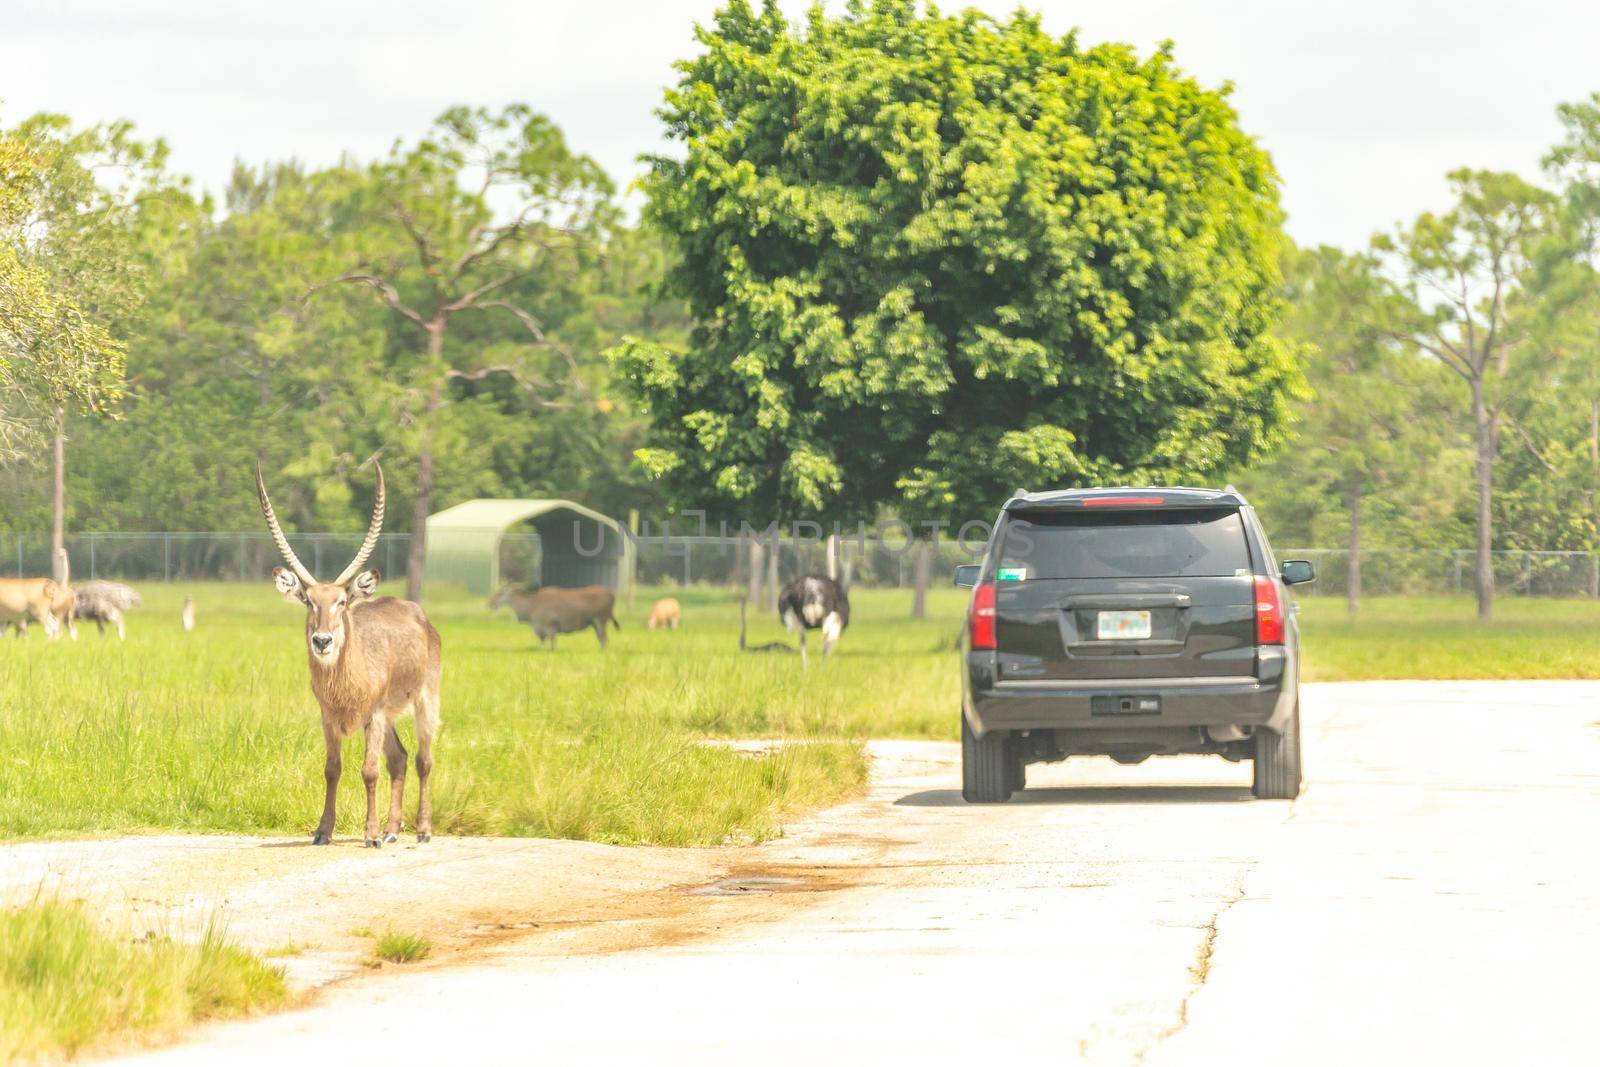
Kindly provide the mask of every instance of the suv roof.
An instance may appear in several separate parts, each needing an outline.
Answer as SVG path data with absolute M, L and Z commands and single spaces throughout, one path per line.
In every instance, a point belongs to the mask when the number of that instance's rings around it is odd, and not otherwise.
M 1237 490 L 1230 486 L 1222 490 L 1182 487 L 1106 487 L 1054 490 L 1031 493 L 1019 488 L 1005 506 L 1008 511 L 1020 505 L 1030 508 L 1058 508 L 1069 509 L 1098 506 L 1165 507 L 1193 507 L 1244 506 L 1247 502 Z

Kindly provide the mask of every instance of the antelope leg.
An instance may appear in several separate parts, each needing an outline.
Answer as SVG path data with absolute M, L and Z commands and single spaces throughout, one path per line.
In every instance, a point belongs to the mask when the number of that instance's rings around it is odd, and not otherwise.
M 391 798 L 384 840 L 386 844 L 394 842 L 402 827 L 403 803 L 407 764 L 407 754 L 399 737 L 395 726 L 392 722 L 387 725 L 384 737 L 384 751 L 387 770 L 391 786 Z
M 379 759 L 383 749 L 384 735 L 388 725 L 381 709 L 374 712 L 365 729 L 365 745 L 362 774 L 367 796 L 367 807 L 363 842 L 369 847 L 381 847 L 377 808 L 377 787 L 379 772 Z
M 335 820 L 337 790 L 342 770 L 341 741 L 332 726 L 325 721 L 324 730 L 326 751 L 325 764 L 325 801 L 323 813 L 314 837 L 313 844 L 322 845 L 330 844 Z

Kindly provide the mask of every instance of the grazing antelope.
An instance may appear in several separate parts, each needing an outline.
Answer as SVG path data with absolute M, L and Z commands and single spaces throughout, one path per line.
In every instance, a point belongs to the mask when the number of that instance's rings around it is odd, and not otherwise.
M 308 609 L 305 628 L 312 690 L 320 704 L 326 748 L 324 809 L 313 844 L 331 843 L 343 740 L 358 730 L 364 732 L 365 749 L 362 772 L 368 798 L 364 842 L 374 849 L 395 841 L 400 830 L 407 757 L 393 723 L 407 713 L 414 714 L 417 739 L 416 767 L 419 789 L 416 829 L 418 843 L 432 839 L 430 780 L 433 744 L 440 722 L 441 640 L 418 604 L 389 597 L 371 599 L 380 578 L 378 570 L 361 570 L 376 544 L 384 516 L 385 488 L 381 467 L 377 467 L 377 496 L 368 532 L 352 563 L 331 583 L 320 583 L 296 557 L 276 519 L 259 466 L 256 482 L 262 511 L 276 546 L 289 568 L 273 568 L 274 584 L 286 599 L 302 603 Z M 381 836 L 377 816 L 379 752 L 384 755 L 392 789 L 387 824 Z
M 681 604 L 676 598 L 669 597 L 660 599 L 653 605 L 647 621 L 647 630 L 652 631 L 661 628 L 677 629 L 681 620 Z
M 806 631 L 820 628 L 823 636 L 823 662 L 825 667 L 831 651 L 849 622 L 849 604 L 846 592 L 836 581 L 821 575 L 810 575 L 795 580 L 782 591 L 779 600 L 779 614 L 787 629 L 798 634 L 802 668 L 806 669 Z
M 614 616 L 615 596 L 609 589 L 599 585 L 571 588 L 545 586 L 532 592 L 519 591 L 506 584 L 488 601 L 491 610 L 508 603 L 519 621 L 530 624 L 542 647 L 547 642 L 551 650 L 555 650 L 557 634 L 579 631 L 593 627 L 603 651 L 607 644 L 606 622 L 620 629 L 620 624 Z
M 0 633 L 6 626 L 15 626 L 19 635 L 26 637 L 28 621 L 37 620 L 43 625 L 47 638 L 54 639 L 60 635 L 60 621 L 52 610 L 59 591 L 58 583 L 48 578 L 19 578 L 15 579 L 0 579 Z

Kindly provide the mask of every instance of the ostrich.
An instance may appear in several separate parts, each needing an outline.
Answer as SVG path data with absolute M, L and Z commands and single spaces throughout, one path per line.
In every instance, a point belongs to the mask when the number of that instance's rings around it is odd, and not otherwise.
M 802 668 L 806 670 L 806 630 L 821 629 L 823 637 L 823 662 L 825 667 L 830 653 L 849 621 L 849 604 L 846 591 L 834 580 L 822 575 L 808 575 L 795 580 L 782 591 L 778 604 L 778 610 L 786 628 L 798 634 Z

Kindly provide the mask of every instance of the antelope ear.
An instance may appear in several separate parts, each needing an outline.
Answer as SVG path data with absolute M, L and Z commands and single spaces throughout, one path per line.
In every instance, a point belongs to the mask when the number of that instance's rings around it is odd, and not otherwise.
M 283 567 L 275 567 L 272 572 L 275 586 L 286 599 L 292 602 L 306 603 L 305 591 L 300 579 L 294 573 Z
M 371 596 L 376 592 L 381 576 L 380 571 L 374 568 L 363 572 L 355 577 L 347 586 L 347 592 L 351 600 L 363 599 Z

